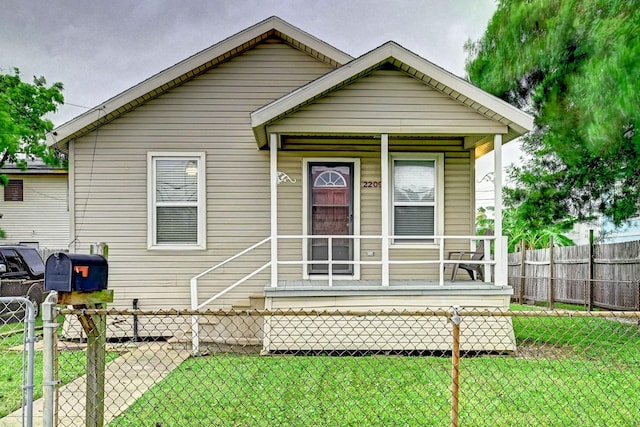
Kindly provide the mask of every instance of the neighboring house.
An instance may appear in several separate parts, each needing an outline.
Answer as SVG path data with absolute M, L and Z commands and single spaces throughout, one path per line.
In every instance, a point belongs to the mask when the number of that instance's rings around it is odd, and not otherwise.
M 623 242 L 636 241 L 640 240 L 640 217 L 635 217 L 627 220 L 618 227 L 615 226 L 611 220 L 603 218 L 601 222 L 601 229 L 602 243 L 619 243 Z
M 601 238 L 601 229 L 599 220 L 593 220 L 588 222 L 581 222 L 574 224 L 571 230 L 563 234 L 567 237 L 573 241 L 576 246 L 585 245 L 589 244 L 591 229 L 594 233 L 594 240 L 599 241 Z
M 585 245 L 589 244 L 591 231 L 593 231 L 595 241 L 602 244 L 628 242 L 640 240 L 640 217 L 633 217 L 623 222 L 620 226 L 616 227 L 610 219 L 601 216 L 589 222 L 579 223 L 574 226 L 571 232 L 565 234 L 573 240 L 576 245 Z
M 496 260 L 490 259 L 484 283 L 444 278 L 448 251 L 468 250 L 474 243 L 474 159 L 532 129 L 533 118 L 391 41 L 355 59 L 274 16 L 180 62 L 54 130 L 48 142 L 68 152 L 72 251 L 87 252 L 92 242 L 109 243 L 109 287 L 115 290 L 115 307 L 131 307 L 135 298 L 140 309 L 184 308 L 229 308 L 251 297 L 263 299 L 266 308 L 343 309 L 364 310 L 466 307 L 507 308 L 512 291 L 506 280 L 506 239 L 496 239 Z M 249 248 L 253 249 L 208 274 L 199 274 Z M 494 151 L 497 168 L 501 167 L 501 148 Z M 501 196 L 501 179 L 494 186 L 498 202 Z
M 69 244 L 69 224 L 67 170 L 62 168 L 53 168 L 36 161 L 32 161 L 26 170 L 10 165 L 0 170 L 0 174 L 6 175 L 9 180 L 8 185 L 3 188 L 3 197 L 0 206 L 0 228 L 5 232 L 5 238 L 0 240 L 0 244 L 17 243 L 27 244 L 42 249 L 67 249 Z

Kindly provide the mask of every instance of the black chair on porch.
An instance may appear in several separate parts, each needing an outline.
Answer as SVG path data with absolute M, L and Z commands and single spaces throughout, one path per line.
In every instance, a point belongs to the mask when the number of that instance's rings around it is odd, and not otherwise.
M 448 252 L 448 260 L 459 260 L 460 262 L 452 264 L 453 268 L 452 270 L 451 281 L 454 282 L 459 268 L 466 271 L 472 280 L 477 280 L 484 281 L 484 266 L 480 264 L 471 264 L 463 262 L 465 261 L 479 261 L 484 259 L 485 244 L 485 240 L 480 240 L 474 252 L 468 251 L 452 251 Z M 482 236 L 493 236 L 493 231 L 488 229 Z

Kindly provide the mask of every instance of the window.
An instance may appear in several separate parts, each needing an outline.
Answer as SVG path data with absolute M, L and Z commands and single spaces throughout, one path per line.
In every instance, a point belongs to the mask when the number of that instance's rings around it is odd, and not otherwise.
M 28 271 L 26 267 L 20 256 L 12 249 L 0 249 L 0 263 L 2 263 L 3 258 L 6 263 L 6 271 L 15 273 L 19 272 L 23 272 Z
M 9 180 L 8 184 L 4 188 L 4 201 L 23 201 L 23 180 Z
M 393 235 L 398 236 L 432 236 L 438 234 L 437 220 L 438 216 L 438 193 L 437 189 L 438 173 L 437 167 L 438 159 L 430 158 L 393 158 L 392 163 L 393 182 L 392 193 L 392 205 Z M 408 243 L 431 243 L 432 239 L 396 239 L 395 242 Z
M 314 188 L 335 187 L 348 187 L 345 179 L 339 172 L 331 170 L 322 172 L 318 175 L 314 182 Z
M 149 247 L 159 249 L 183 248 L 204 249 L 206 232 L 205 227 L 205 158 L 204 153 L 149 153 Z

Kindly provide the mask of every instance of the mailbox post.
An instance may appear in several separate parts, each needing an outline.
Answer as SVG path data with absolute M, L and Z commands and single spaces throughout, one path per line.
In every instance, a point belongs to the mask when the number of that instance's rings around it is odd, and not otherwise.
M 108 266 L 106 258 L 100 255 L 94 255 L 59 253 L 55 253 L 47 259 L 45 267 L 45 291 L 56 290 L 58 294 L 58 303 L 64 305 L 71 305 L 76 309 L 106 309 L 106 303 L 113 301 L 113 290 L 107 290 Z M 86 412 L 85 425 L 92 427 L 102 427 L 104 423 L 104 394 L 106 359 L 106 314 L 79 314 L 78 318 L 87 336 L 87 371 L 86 394 Z

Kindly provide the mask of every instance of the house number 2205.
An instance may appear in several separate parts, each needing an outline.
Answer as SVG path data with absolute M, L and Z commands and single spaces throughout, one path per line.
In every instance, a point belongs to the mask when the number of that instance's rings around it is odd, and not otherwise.
M 381 188 L 382 186 L 382 185 L 381 181 L 364 181 L 363 184 L 363 188 Z

